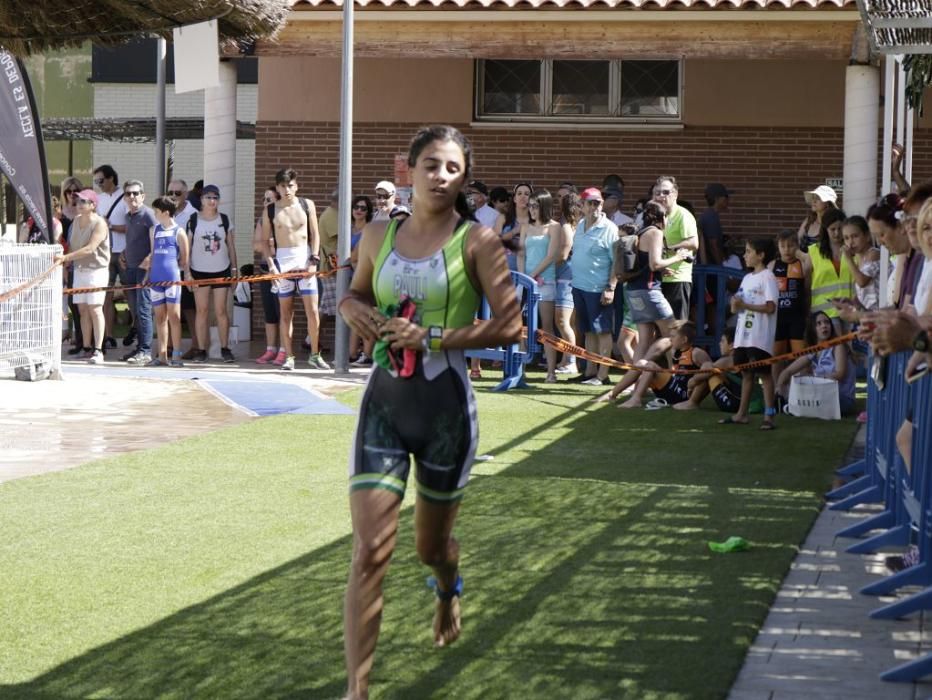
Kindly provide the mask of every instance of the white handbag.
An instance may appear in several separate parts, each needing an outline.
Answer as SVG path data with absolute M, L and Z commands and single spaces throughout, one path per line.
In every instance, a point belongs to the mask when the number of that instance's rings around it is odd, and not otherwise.
M 836 380 L 826 378 L 809 376 L 794 376 L 791 382 L 787 407 L 787 412 L 796 417 L 809 417 L 830 420 L 837 420 L 841 418 L 839 399 L 838 384 Z

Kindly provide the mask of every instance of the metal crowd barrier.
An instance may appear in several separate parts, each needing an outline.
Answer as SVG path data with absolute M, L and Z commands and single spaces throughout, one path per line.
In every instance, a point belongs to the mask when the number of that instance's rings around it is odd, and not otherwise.
M 504 346 L 466 351 L 466 357 L 497 361 L 502 362 L 504 375 L 502 382 L 495 387 L 492 391 L 505 391 L 515 388 L 528 388 L 523 369 L 542 349 L 537 337 L 538 323 L 538 308 L 541 296 L 537 284 L 534 279 L 522 273 L 511 271 L 512 279 L 521 304 L 527 332 L 523 348 L 521 343 L 514 343 Z M 483 298 L 477 318 L 480 322 L 489 319 L 493 316 L 487 299 Z
M 859 537 L 878 530 L 883 531 L 849 546 L 848 552 L 858 554 L 875 552 L 890 546 L 905 546 L 913 542 L 918 546 L 919 560 L 917 564 L 865 586 L 860 592 L 869 595 L 890 594 L 905 586 L 921 586 L 921 590 L 872 611 L 871 617 L 877 619 L 895 619 L 932 607 L 932 476 L 928 473 L 932 460 L 932 424 L 929 420 L 929 412 L 932 407 L 932 376 L 928 375 L 911 384 L 906 382 L 904 372 L 910 353 L 903 352 L 882 360 L 875 358 L 874 363 L 882 362 L 882 389 L 874 379 L 869 380 L 867 438 L 864 459 L 838 471 L 849 474 L 862 470 L 863 475 L 848 485 L 829 493 L 826 497 L 846 496 L 829 507 L 840 511 L 862 503 L 883 502 L 883 511 L 837 533 L 839 537 Z M 932 673 L 932 654 L 900 665 L 881 674 L 883 680 L 910 682 Z M 911 448 L 911 470 L 907 470 L 896 444 L 896 435 L 907 415 L 911 415 L 913 430 Z

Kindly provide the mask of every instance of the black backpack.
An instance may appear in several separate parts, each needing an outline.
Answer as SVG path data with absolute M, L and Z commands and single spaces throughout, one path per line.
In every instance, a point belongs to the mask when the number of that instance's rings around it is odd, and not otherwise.
M 187 225 L 187 232 L 192 235 L 196 232 L 197 222 L 197 213 L 193 213 L 189 219 Z M 227 215 L 221 212 L 220 211 L 221 225 L 226 235 L 228 235 L 230 227 L 229 219 Z

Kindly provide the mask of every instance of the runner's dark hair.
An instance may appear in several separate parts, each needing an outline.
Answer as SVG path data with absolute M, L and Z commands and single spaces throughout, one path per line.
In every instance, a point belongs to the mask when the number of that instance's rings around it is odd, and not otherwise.
M 464 157 L 465 169 L 463 183 L 468 183 L 471 179 L 471 175 L 473 167 L 473 154 L 471 144 L 460 131 L 450 125 L 432 125 L 420 128 L 410 142 L 408 156 L 408 165 L 411 169 L 416 165 L 417 159 L 423 150 L 430 144 L 436 141 L 451 141 L 460 147 Z M 475 216 L 470 207 L 464 189 L 462 189 L 457 193 L 454 208 L 461 218 L 476 221 Z

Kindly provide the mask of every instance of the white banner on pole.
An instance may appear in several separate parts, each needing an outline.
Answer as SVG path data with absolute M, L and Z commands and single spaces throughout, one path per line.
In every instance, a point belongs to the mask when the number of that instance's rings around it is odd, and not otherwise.
M 218 26 L 216 19 L 206 22 L 184 26 L 173 30 L 175 89 L 176 94 L 219 86 L 219 49 Z

